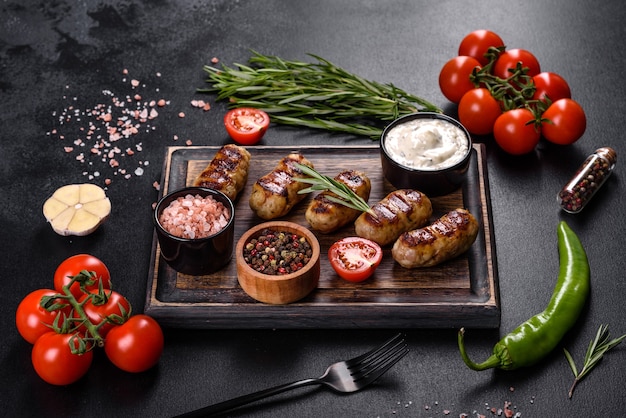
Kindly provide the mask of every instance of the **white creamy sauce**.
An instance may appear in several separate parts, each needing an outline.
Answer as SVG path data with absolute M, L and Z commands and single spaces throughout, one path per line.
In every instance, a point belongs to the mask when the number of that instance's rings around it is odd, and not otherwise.
M 464 132 L 457 126 L 444 120 L 436 119 L 415 119 L 397 125 L 388 132 L 385 138 L 385 147 L 390 157 L 399 164 L 416 169 L 431 170 L 446 168 L 452 166 L 461 161 L 468 151 L 469 142 Z

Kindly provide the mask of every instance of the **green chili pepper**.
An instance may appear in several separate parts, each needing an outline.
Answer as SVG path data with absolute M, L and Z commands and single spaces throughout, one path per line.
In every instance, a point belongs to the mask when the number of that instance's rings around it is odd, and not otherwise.
M 551 299 L 545 310 L 520 325 L 509 334 L 504 337 L 494 346 L 492 355 L 482 363 L 475 363 L 469 359 L 464 346 L 464 328 L 458 332 L 458 343 L 462 359 L 469 368 L 479 371 L 491 368 L 497 368 L 505 370 L 511 370 L 532 365 L 538 362 L 553 350 L 577 320 L 585 304 L 590 292 L 590 272 L 586 253 L 579 239 L 564 221 L 560 221 L 557 230 L 560 266 L 558 279 Z

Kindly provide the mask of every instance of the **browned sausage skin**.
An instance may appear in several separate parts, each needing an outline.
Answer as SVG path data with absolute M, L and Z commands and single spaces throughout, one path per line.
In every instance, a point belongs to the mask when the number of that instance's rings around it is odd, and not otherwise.
M 371 213 L 363 212 L 355 222 L 355 231 L 358 236 L 372 240 L 382 246 L 393 243 L 402 233 L 425 225 L 432 214 L 432 205 L 430 199 L 424 194 L 416 190 L 408 189 L 399 189 L 390 193 L 379 202 L 371 206 Z
M 430 225 L 423 228 L 410 231 L 402 234 L 396 241 L 392 249 L 392 255 L 395 261 L 405 268 L 430 267 L 459 256 L 468 250 L 474 242 L 478 233 L 478 222 L 470 212 L 464 209 L 456 209 L 449 212 Z
M 323 233 L 330 233 L 354 221 L 362 212 L 345 206 L 327 199 L 326 196 L 337 196 L 329 191 L 324 191 L 316 195 L 307 208 L 304 216 L 313 229 Z M 334 179 L 339 182 L 344 184 L 356 194 L 367 201 L 369 197 L 371 189 L 371 182 L 365 173 L 357 170 L 345 170 L 338 174 Z
M 299 153 L 292 153 L 283 158 L 272 171 L 258 179 L 253 186 L 249 202 L 250 207 L 255 213 L 259 217 L 266 220 L 274 219 L 285 215 L 298 203 L 307 196 L 303 194 L 297 194 L 299 190 L 308 187 L 306 183 L 296 181 L 294 177 L 305 177 L 303 173 L 296 167 L 296 163 L 302 164 L 313 168 L 313 164 Z
M 197 177 L 194 181 L 194 186 L 214 189 L 222 192 L 228 196 L 231 200 L 235 200 L 236 197 L 246 184 L 248 177 L 249 166 L 251 155 L 245 148 L 232 144 L 227 144 L 218 151 L 212 160 L 207 166 Z

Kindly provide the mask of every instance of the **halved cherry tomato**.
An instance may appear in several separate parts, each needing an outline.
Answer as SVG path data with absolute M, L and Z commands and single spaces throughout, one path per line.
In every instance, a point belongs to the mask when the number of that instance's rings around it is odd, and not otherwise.
M 268 114 L 262 110 L 251 108 L 236 108 L 227 112 L 224 118 L 224 122 L 227 132 L 234 141 L 241 145 L 253 145 L 259 142 L 267 130 L 270 123 L 270 118 Z
M 93 351 L 87 351 L 83 354 L 72 354 L 71 348 L 78 349 L 78 342 L 72 334 L 58 334 L 54 332 L 47 332 L 38 339 L 35 343 L 32 350 L 31 357 L 32 363 L 37 374 L 46 382 L 55 385 L 67 385 L 75 382 L 87 373 L 91 365 L 93 357 Z
M 77 254 L 66 259 L 58 266 L 54 274 L 54 287 L 59 293 L 63 292 L 62 288 L 70 282 L 72 277 L 77 275 L 84 270 L 95 273 L 95 277 L 91 280 L 94 282 L 85 286 L 86 291 L 99 289 L 99 282 L 102 281 L 102 286 L 105 290 L 111 288 L 110 272 L 104 263 L 98 258 L 88 254 Z M 71 292 L 77 300 L 81 299 L 83 293 L 80 288 L 80 284 L 76 282 L 70 288 Z
M 552 72 L 541 72 L 533 77 L 533 81 L 535 86 L 535 92 L 532 98 L 535 100 L 544 100 L 549 99 L 553 102 L 563 98 L 571 98 L 571 90 L 566 80 L 561 76 Z
M 470 33 L 464 37 L 459 46 L 458 55 L 463 56 L 470 56 L 478 60 L 481 65 L 486 65 L 489 61 L 485 56 L 485 55 L 490 47 L 494 47 L 498 48 L 504 46 L 504 43 L 500 36 L 494 32 L 489 30 L 477 30 Z
M 338 275 L 344 279 L 353 282 L 360 282 L 370 277 L 374 272 L 382 260 L 383 254 L 381 247 L 376 243 L 367 239 L 356 237 L 346 237 L 332 244 L 328 252 L 328 257 L 331 265 Z
M 518 62 L 521 62 L 522 67 L 527 67 L 528 69 L 527 75 L 532 77 L 540 73 L 540 64 L 536 57 L 529 51 L 522 49 L 512 49 L 504 52 L 499 56 L 493 68 L 493 74 L 498 77 L 505 79 L 511 76 L 509 69 L 515 70 Z
M 107 356 L 111 362 L 119 368 L 125 371 L 135 373 L 142 372 L 156 365 L 162 353 L 164 344 L 164 336 L 161 328 L 156 320 L 149 316 L 142 314 L 131 316 L 125 323 L 110 330 L 105 341 L 104 349 Z
M 525 108 L 518 108 L 503 113 L 496 121 L 494 125 L 494 139 L 501 148 L 509 154 L 518 155 L 526 154 L 532 151 L 540 140 L 540 129 L 534 125 L 535 118 L 532 112 Z
M 458 103 L 466 92 L 475 88 L 474 84 L 470 81 L 470 76 L 475 68 L 481 68 L 480 64 L 478 60 L 472 57 L 466 56 L 458 56 L 451 59 L 443 66 L 439 76 L 439 85 L 442 93 L 447 99 L 454 103 Z
M 542 124 L 541 131 L 544 138 L 551 142 L 561 145 L 568 145 L 577 141 L 584 133 L 586 129 L 586 116 L 582 107 L 575 101 L 571 99 L 565 98 L 556 101 L 550 105 L 542 115 L 542 120 L 546 120 Z
M 56 317 L 60 314 L 65 316 L 69 315 L 71 309 L 68 302 L 64 300 L 56 300 L 55 303 L 66 306 L 58 310 L 49 311 L 41 306 L 40 302 L 44 296 L 52 296 L 59 293 L 51 289 L 38 289 L 28 294 L 20 303 L 16 311 L 16 324 L 18 331 L 23 338 L 30 343 L 34 344 L 40 336 L 51 331 Z M 62 322 L 65 318 L 60 316 L 59 326 L 62 326 Z

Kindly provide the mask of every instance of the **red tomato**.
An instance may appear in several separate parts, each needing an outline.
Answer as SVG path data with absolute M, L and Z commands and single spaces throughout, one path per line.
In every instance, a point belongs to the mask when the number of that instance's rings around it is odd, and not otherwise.
M 79 254 L 70 257 L 63 261 L 57 268 L 54 275 L 54 288 L 61 293 L 63 292 L 62 288 L 70 282 L 72 277 L 78 275 L 81 271 L 86 270 L 90 272 L 94 272 L 96 276 L 91 284 L 84 286 L 88 290 L 97 290 L 99 287 L 99 281 L 102 281 L 103 288 L 107 289 L 111 288 L 110 274 L 108 269 L 104 263 L 99 259 L 89 254 Z M 75 282 L 70 289 L 71 292 L 77 300 L 81 299 L 83 292 L 81 291 L 79 283 Z
M 353 282 L 360 282 L 370 277 L 381 262 L 383 255 L 381 247 L 376 243 L 367 239 L 356 237 L 346 237 L 332 244 L 328 252 L 328 257 L 331 265 L 338 275 L 344 279 Z
M 492 133 L 494 124 L 496 120 L 502 112 L 498 102 L 486 88 L 479 88 L 468 91 L 461 100 L 458 107 L 458 116 L 461 123 L 470 133 L 478 135 L 486 135 Z
M 540 140 L 540 130 L 535 126 L 533 113 L 529 110 L 525 108 L 518 108 L 503 113 L 496 121 L 494 127 L 494 136 L 495 140 L 500 147 L 509 154 L 520 155 L 528 153 L 532 151 Z
M 268 114 L 262 110 L 251 108 L 237 108 L 227 112 L 224 118 L 224 122 L 227 132 L 234 141 L 242 145 L 253 145 L 259 142 L 264 135 L 268 128 L 270 123 L 270 118 Z
M 112 328 L 124 322 L 130 316 L 131 308 L 129 301 L 122 295 L 116 291 L 108 290 L 104 290 L 101 296 L 98 291 L 91 291 L 91 295 L 84 295 L 80 301 L 83 305 L 84 312 L 89 320 L 93 325 L 98 327 L 98 332 L 101 337 L 105 337 Z M 104 320 L 109 316 L 111 318 L 107 321 Z M 104 321 L 106 322 L 100 326 L 99 325 Z M 89 297 L 88 301 L 84 300 Z M 75 312 L 77 318 L 78 316 Z
M 555 73 L 549 72 L 541 72 L 533 77 L 533 81 L 536 89 L 532 99 L 537 100 L 546 100 L 547 96 L 552 102 L 564 98 L 571 98 L 571 91 L 569 85 L 563 77 Z
M 48 332 L 40 337 L 35 343 L 32 350 L 31 357 L 32 363 L 37 374 L 46 382 L 55 385 L 67 385 L 75 382 L 85 375 L 89 369 L 93 358 L 93 351 L 87 351 L 83 354 L 72 354 L 71 347 L 78 349 L 78 343 L 72 334 L 58 334 L 54 332 Z
M 164 338 L 162 330 L 157 322 L 149 316 L 141 314 L 133 316 L 122 325 L 112 328 L 108 334 L 104 346 L 105 352 L 110 361 L 122 370 L 135 373 L 144 371 L 156 365 L 162 353 L 164 344 Z
M 480 62 L 473 57 L 465 56 L 458 56 L 448 61 L 443 67 L 439 76 L 439 86 L 444 96 L 453 103 L 458 103 L 466 92 L 475 88 L 474 84 L 470 81 L 470 76 L 475 68 L 480 68 Z
M 532 77 L 540 73 L 540 65 L 536 57 L 529 51 L 522 49 L 511 49 L 502 53 L 497 60 L 493 68 L 493 74 L 498 77 L 505 79 L 511 76 L 509 69 L 515 69 L 518 62 L 521 62 L 523 67 L 527 67 L 528 69 L 527 75 Z
M 564 98 L 556 101 L 551 104 L 542 115 L 542 125 L 541 130 L 545 139 L 556 144 L 565 145 L 572 144 L 582 137 L 586 129 L 586 115 L 580 104 L 573 100 L 568 98 Z
M 489 30 L 477 30 L 470 33 L 464 37 L 459 46 L 458 55 L 463 56 L 469 56 L 478 60 L 482 66 L 486 65 L 489 61 L 485 56 L 485 55 L 490 47 L 496 47 L 496 48 L 504 46 L 504 42 L 498 34 Z
M 52 296 L 59 293 L 51 289 L 38 289 L 27 295 L 20 303 L 16 311 L 16 324 L 18 331 L 23 338 L 30 343 L 34 344 L 40 336 L 52 330 L 51 327 L 57 315 L 62 314 L 66 316 L 70 313 L 70 305 L 59 310 L 49 311 L 39 304 L 44 296 Z M 56 300 L 60 304 L 68 304 L 68 302 L 63 300 Z M 62 322 L 63 317 L 59 318 Z M 59 322 L 59 326 L 63 325 Z

